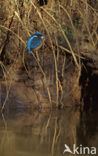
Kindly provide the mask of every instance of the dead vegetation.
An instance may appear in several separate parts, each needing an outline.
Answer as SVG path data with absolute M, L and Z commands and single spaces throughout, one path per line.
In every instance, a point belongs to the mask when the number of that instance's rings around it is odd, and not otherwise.
M 98 56 L 98 50 L 97 52 L 98 44 L 98 15 L 97 11 L 98 5 L 98 1 L 96 0 L 93 1 L 89 0 L 74 0 L 76 1 L 68 0 L 32 0 L 22 0 L 20 1 L 16 0 L 4 1 L 6 0 L 1 0 L 0 5 L 0 66 L 1 64 L 0 74 L 1 80 L 6 81 L 7 95 L 2 105 L 3 109 L 8 98 L 11 86 L 16 82 L 22 81 L 26 83 L 26 85 L 33 87 L 34 91 L 37 86 L 36 95 L 39 99 L 34 103 L 40 103 L 43 107 L 43 101 L 48 103 L 48 107 L 56 106 L 57 107 L 62 107 L 65 105 L 66 97 L 72 96 L 76 99 L 80 99 L 80 93 L 79 80 L 81 73 L 81 68 L 83 65 L 83 59 L 91 60 L 94 62 L 93 66 L 96 66 L 96 71 L 98 71 L 98 59 L 96 59 Z M 36 58 L 35 54 L 32 51 L 32 56 L 28 54 L 27 46 L 26 46 L 28 38 L 36 31 L 48 34 L 47 35 L 44 45 L 39 51 L 40 63 Z M 23 93 L 20 93 L 21 98 Z

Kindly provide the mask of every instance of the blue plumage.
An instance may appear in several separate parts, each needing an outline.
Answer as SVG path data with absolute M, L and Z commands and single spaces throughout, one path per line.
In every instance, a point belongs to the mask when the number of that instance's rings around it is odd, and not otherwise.
M 28 50 L 29 55 L 30 54 L 32 49 L 33 51 L 35 48 L 35 50 L 41 47 L 44 40 L 43 38 L 45 37 L 39 32 L 35 32 L 28 40 L 27 44 Z

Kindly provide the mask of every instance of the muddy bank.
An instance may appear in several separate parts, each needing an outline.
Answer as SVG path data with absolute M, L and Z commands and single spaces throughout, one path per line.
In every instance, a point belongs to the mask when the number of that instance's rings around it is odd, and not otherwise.
M 83 104 L 83 110 L 88 111 L 93 111 L 98 110 L 98 92 L 97 94 L 98 90 L 98 61 L 96 56 L 95 59 L 97 60 L 92 59 L 88 57 L 89 58 L 85 58 L 87 59 L 83 61 L 84 66 L 82 67 L 80 81 L 79 79 L 79 83 L 81 87 L 81 100 Z
M 46 108 L 57 107 L 62 108 L 68 106 L 76 105 L 75 100 L 78 101 L 80 98 L 80 88 L 78 85 L 78 81 L 79 77 L 78 76 L 78 72 L 75 68 L 73 62 L 72 63 L 70 56 L 68 60 L 67 61 L 66 56 L 60 56 L 60 60 L 58 62 L 58 70 L 57 74 L 59 79 L 57 81 L 53 56 L 49 53 L 47 57 L 47 53 L 42 53 L 42 51 L 41 50 L 39 54 L 40 62 L 40 67 L 38 62 L 34 59 L 32 55 L 27 57 L 25 61 L 26 63 L 26 70 L 22 63 L 21 58 L 18 60 L 17 65 L 14 65 L 11 69 L 9 65 L 6 70 L 10 72 L 5 74 L 7 74 L 6 79 L 6 81 L 2 80 L 0 81 L 1 83 L 1 106 L 2 106 L 6 98 L 6 102 L 5 107 L 20 108 L 25 106 L 26 107 Z M 8 95 L 7 100 L 6 97 L 7 93 Z
M 46 57 L 47 53 L 45 52 L 43 55 L 40 51 L 39 55 L 40 61 L 40 67 L 39 65 L 33 57 L 32 55 L 27 57 L 25 61 L 26 61 L 26 71 L 25 68 L 22 64 L 21 57 L 18 61 L 17 65 L 12 68 L 7 67 L 8 72 L 9 70 L 10 75 L 7 73 L 6 81 L 2 79 L 1 78 L 0 85 L 1 106 L 6 105 L 3 107 L 11 109 L 19 108 L 21 109 L 30 108 L 30 107 L 39 109 L 43 108 L 59 108 L 79 106 L 84 110 L 96 110 L 98 107 L 97 103 L 98 101 L 97 93 L 98 87 L 98 76 L 97 72 L 98 70 L 95 66 L 94 62 L 91 61 L 93 60 L 88 59 L 82 60 L 83 65 L 82 66 L 81 71 L 80 73 L 74 65 L 74 63 L 70 60 L 70 56 L 66 60 L 66 57 L 61 55 L 58 64 L 58 70 L 59 84 L 57 87 L 56 81 L 55 66 L 53 63 L 54 61 L 52 55 Z M 44 76 L 42 70 L 44 71 L 45 77 Z M 51 104 L 50 101 L 50 97 L 51 99 Z M 47 60 L 45 58 L 47 57 Z M 48 93 L 49 90 L 49 95 Z

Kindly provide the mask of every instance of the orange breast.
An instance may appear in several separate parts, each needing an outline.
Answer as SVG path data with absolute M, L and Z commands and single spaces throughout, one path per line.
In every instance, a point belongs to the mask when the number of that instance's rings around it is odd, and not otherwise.
M 38 51 L 44 44 L 44 40 L 41 45 L 38 47 L 34 49 L 34 51 Z

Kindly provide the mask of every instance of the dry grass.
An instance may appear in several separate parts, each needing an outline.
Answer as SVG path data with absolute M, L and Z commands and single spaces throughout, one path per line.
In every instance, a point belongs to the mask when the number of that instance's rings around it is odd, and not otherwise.
M 56 90 L 56 105 L 58 108 L 59 102 L 59 92 L 63 93 L 62 85 L 59 79 L 58 72 L 59 63 L 60 59 L 61 52 L 65 53 L 65 54 L 69 53 L 73 60 L 78 70 L 79 75 L 77 76 L 76 85 L 78 85 L 79 78 L 81 69 L 81 59 L 84 58 L 80 55 L 86 52 L 82 50 L 83 46 L 85 42 L 88 46 L 90 45 L 94 47 L 94 49 L 98 49 L 98 36 L 97 32 L 98 26 L 98 21 L 97 23 L 98 17 L 97 11 L 98 1 L 96 0 L 95 1 L 79 0 L 81 1 L 75 0 L 76 1 L 68 0 L 65 3 L 65 0 L 57 0 L 57 4 L 52 0 L 47 0 L 47 5 L 39 6 L 40 1 L 27 0 L 19 2 L 15 0 L 7 2 L 5 0 L 0 2 L 1 10 L 1 21 L 0 28 L 1 40 L 0 47 L 1 45 L 0 52 L 1 55 L 4 49 L 5 53 L 5 60 L 1 61 L 1 66 L 3 69 L 5 75 L 6 75 L 6 69 L 7 63 L 5 63 L 8 58 L 10 61 L 10 66 L 12 66 L 21 55 L 23 65 L 28 75 L 30 74 L 26 66 L 25 58 L 27 57 L 27 52 L 26 45 L 27 41 L 31 34 L 37 31 L 47 34 L 47 39 L 44 44 L 50 49 L 50 53 L 52 53 L 54 60 L 56 82 L 55 80 Z M 45 72 L 42 67 L 41 63 L 37 60 L 33 53 L 32 54 L 39 67 L 41 72 L 44 77 L 44 81 L 48 80 Z M 49 86 L 47 83 L 45 83 L 48 94 L 49 102 L 52 107 L 52 98 Z M 7 95 L 4 103 L 1 108 L 4 109 L 5 104 L 8 97 L 10 86 L 7 90 Z M 7 74 L 7 78 L 5 76 L 5 80 L 9 79 L 11 80 L 10 74 Z M 13 22 L 9 25 L 12 18 L 13 18 Z M 63 70 L 64 63 L 62 67 Z M 89 45 L 88 44 L 89 41 Z

